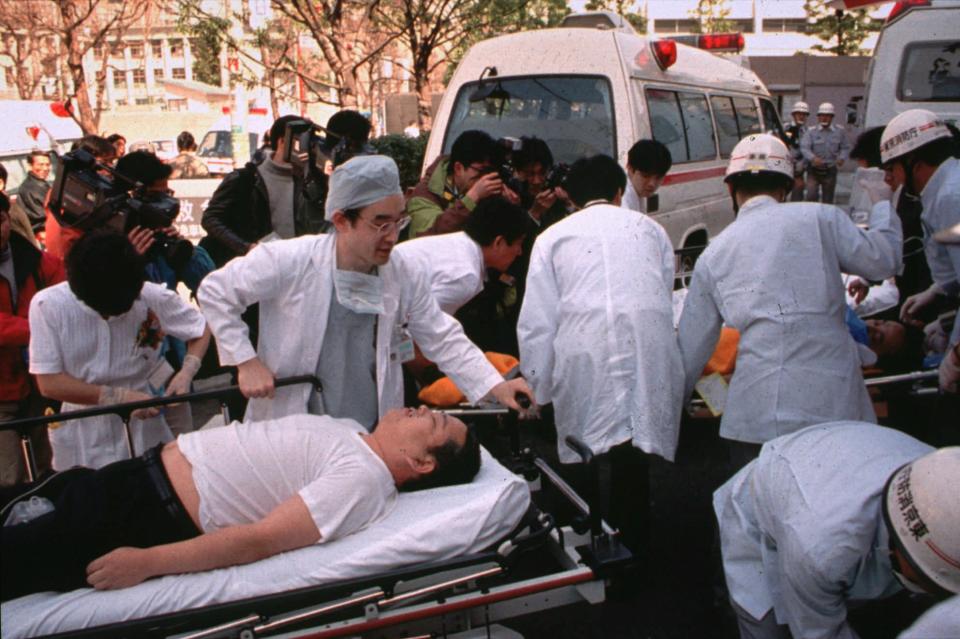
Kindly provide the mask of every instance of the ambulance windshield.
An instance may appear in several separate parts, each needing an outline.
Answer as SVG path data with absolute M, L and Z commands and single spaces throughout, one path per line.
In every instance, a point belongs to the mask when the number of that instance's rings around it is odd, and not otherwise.
M 613 111 L 609 79 L 597 76 L 560 76 L 553 75 L 516 78 L 491 78 L 463 85 L 458 93 L 445 136 L 443 152 L 447 155 L 457 137 L 465 131 L 475 129 L 485 131 L 495 138 L 533 136 L 543 139 L 549 146 L 556 162 L 571 163 L 582 157 L 601 153 L 616 157 Z

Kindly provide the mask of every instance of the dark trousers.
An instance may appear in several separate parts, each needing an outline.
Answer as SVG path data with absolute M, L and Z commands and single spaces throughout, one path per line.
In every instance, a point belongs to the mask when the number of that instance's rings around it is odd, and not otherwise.
M 86 586 L 86 567 L 90 562 L 112 550 L 124 546 L 144 548 L 191 538 L 200 534 L 175 495 L 160 461 L 158 447 L 141 457 L 114 463 L 98 470 L 77 467 L 60 473 L 20 491 L 20 498 L 35 495 L 49 499 L 56 509 L 29 522 L 0 528 L 0 546 L 2 550 L 2 601 L 41 591 L 67 591 Z M 4 517 L 10 511 L 4 502 Z
M 620 532 L 620 539 L 636 557 L 643 559 L 649 546 L 650 486 L 648 456 L 627 441 L 612 448 L 605 453 L 594 457 L 599 473 L 599 495 L 592 495 L 592 480 L 588 467 L 583 464 L 564 464 L 561 468 L 561 474 L 579 494 L 588 500 L 592 506 L 597 505 L 604 519 Z
M 807 171 L 806 184 L 807 191 L 806 196 L 806 200 L 812 202 L 833 203 L 837 181 L 837 168 L 833 167 L 825 170 L 816 170 L 810 167 Z

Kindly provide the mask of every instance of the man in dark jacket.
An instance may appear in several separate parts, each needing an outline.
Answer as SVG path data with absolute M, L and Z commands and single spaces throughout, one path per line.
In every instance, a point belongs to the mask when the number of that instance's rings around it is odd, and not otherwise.
M 18 200 L 29 217 L 34 232 L 43 231 L 46 215 L 44 206 L 47 195 L 50 189 L 50 185 L 47 180 L 51 170 L 51 161 L 49 155 L 42 151 L 37 150 L 30 153 L 27 160 L 30 167 L 26 177 L 19 187 L 17 194 Z
M 0 423 L 27 416 L 28 402 L 33 394 L 25 358 L 25 350 L 29 342 L 28 310 L 34 294 L 41 289 L 63 281 L 65 277 L 62 262 L 57 258 L 40 250 L 17 233 L 11 232 L 9 215 L 10 203 L 6 195 L 0 193 Z M 0 431 L 0 486 L 10 486 L 25 479 L 25 468 L 21 456 L 18 435 L 12 431 Z M 49 463 L 49 446 L 46 442 L 46 429 L 41 429 L 33 436 L 35 449 L 42 464 L 44 459 Z
M 208 235 L 200 243 L 209 253 L 218 267 L 237 256 L 244 255 L 261 240 L 277 238 L 285 239 L 320 231 L 325 224 L 322 203 L 313 194 L 313 184 L 305 180 L 285 158 L 284 131 L 289 122 L 301 119 L 297 116 L 283 116 L 275 121 L 270 130 L 271 155 L 258 164 L 250 163 L 226 176 L 212 197 L 202 216 L 202 225 Z

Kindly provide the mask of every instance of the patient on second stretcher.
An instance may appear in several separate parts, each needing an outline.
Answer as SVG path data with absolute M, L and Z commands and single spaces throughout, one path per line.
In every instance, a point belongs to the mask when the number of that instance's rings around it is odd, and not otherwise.
M 422 408 L 393 409 L 383 416 L 372 434 L 352 420 L 310 415 L 298 415 L 189 433 L 138 458 L 117 462 L 98 470 L 75 468 L 58 474 L 41 485 L 27 488 L 26 496 L 41 495 L 53 501 L 55 510 L 30 521 L 2 528 L 2 597 L 4 601 L 39 591 L 76 589 L 88 585 L 103 590 L 129 587 L 155 576 L 200 571 L 253 562 L 288 550 L 329 541 L 357 532 L 390 513 L 399 490 L 412 490 L 470 482 L 480 469 L 480 449 L 475 435 L 459 419 Z

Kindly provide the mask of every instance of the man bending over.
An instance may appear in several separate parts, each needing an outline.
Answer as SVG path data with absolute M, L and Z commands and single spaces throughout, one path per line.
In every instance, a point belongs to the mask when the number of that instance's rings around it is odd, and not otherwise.
M 154 576 L 202 571 L 257 561 L 288 550 L 333 540 L 362 529 L 390 513 L 398 491 L 469 482 L 480 469 L 478 441 L 460 420 L 422 407 L 389 410 L 370 435 L 355 421 L 324 416 L 298 415 L 189 433 L 136 459 L 121 461 L 96 471 L 78 467 L 54 476 L 22 496 L 43 495 L 55 503 L 55 510 L 26 523 L 2 528 L 2 597 L 3 601 L 38 591 L 65 591 L 89 585 L 101 590 L 127 588 Z

